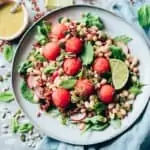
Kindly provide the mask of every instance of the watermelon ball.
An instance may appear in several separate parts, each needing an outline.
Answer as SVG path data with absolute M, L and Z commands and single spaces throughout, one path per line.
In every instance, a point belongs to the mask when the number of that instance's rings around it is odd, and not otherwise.
M 78 73 L 81 68 L 82 64 L 81 65 L 81 60 L 78 58 L 69 58 L 65 59 L 63 66 L 63 67 L 65 74 L 72 76 Z
M 110 66 L 109 62 L 106 58 L 100 57 L 98 58 L 94 61 L 94 63 L 93 67 L 94 71 L 95 71 L 99 74 L 103 74 L 109 71 L 110 70 Z
M 48 43 L 43 47 L 43 51 L 42 51 L 45 58 L 47 58 L 49 60 L 56 60 L 56 57 L 58 57 L 60 53 L 60 48 L 57 42 L 51 42 L 49 43 Z
M 93 84 L 90 80 L 86 79 L 82 79 L 78 80 L 76 84 L 75 89 L 79 94 L 79 95 L 84 96 L 88 96 L 92 94 L 94 90 L 94 88 Z
M 67 108 L 70 103 L 71 96 L 70 95 L 69 91 L 65 89 L 61 88 L 59 88 L 55 90 L 52 94 L 52 99 L 55 106 L 61 108 Z
M 57 39 L 61 39 L 65 37 L 65 33 L 66 33 L 68 29 L 67 26 L 66 26 L 63 24 L 57 24 L 53 26 L 52 30 L 51 34 L 52 32 L 52 36 L 56 37 Z
M 104 84 L 106 85 L 103 85 L 100 89 L 98 93 L 98 95 L 100 99 L 103 103 L 108 104 L 112 102 L 113 100 L 114 95 L 115 93 L 115 89 L 110 85 L 108 84 Z
M 75 54 L 79 54 L 81 52 L 83 45 L 82 41 L 78 38 L 77 37 L 73 37 L 67 40 L 65 45 L 66 49 L 66 52 L 69 52 Z

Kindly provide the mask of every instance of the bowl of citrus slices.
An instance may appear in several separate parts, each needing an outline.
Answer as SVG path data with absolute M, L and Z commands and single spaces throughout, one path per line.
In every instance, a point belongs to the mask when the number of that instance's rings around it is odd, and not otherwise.
M 124 34 L 113 36 L 107 32 L 107 23 L 104 22 L 105 18 L 105 14 L 109 13 L 102 10 L 102 19 L 99 14 L 88 12 L 86 11 L 86 7 L 84 7 L 85 11 L 76 19 L 67 15 L 59 15 L 55 21 L 52 21 L 56 11 L 52 12 L 52 19 L 42 18 L 34 27 L 34 40 L 29 38 L 25 40 L 33 40 L 29 43 L 30 47 L 24 56 L 21 56 L 21 50 L 16 58 L 18 62 L 19 68 L 17 68 L 17 76 L 19 83 L 14 79 L 13 83 L 19 92 L 17 99 L 25 99 L 19 101 L 22 107 L 37 124 L 41 122 L 42 131 L 46 131 L 51 130 L 50 136 L 56 138 L 66 132 L 68 133 L 66 140 L 62 140 L 68 142 L 71 133 L 74 132 L 75 137 L 82 140 L 74 143 L 80 144 L 91 144 L 96 142 L 87 142 L 87 134 L 92 133 L 97 137 L 101 136 L 101 142 L 111 138 L 126 130 L 127 126 L 121 124 L 131 115 L 136 97 L 142 94 L 145 83 L 141 82 L 141 75 L 139 69 L 142 60 L 132 54 L 132 48 L 129 48 L 128 44 L 133 41 L 132 37 Z M 113 134 L 107 138 L 104 134 L 105 132 Z M 54 131 L 61 133 L 56 136 L 52 136 Z M 21 43 L 20 49 L 25 47 L 25 45 Z M 81 8 L 81 6 L 76 6 L 75 10 Z M 35 117 L 35 112 L 38 112 L 38 117 Z M 38 120 L 39 115 L 42 120 L 42 122 Z M 30 38 L 32 33 L 28 33 Z M 130 118 L 127 122 L 131 123 Z M 76 129 L 72 131 L 72 127 Z M 119 132 L 118 128 L 122 128 Z M 15 61 L 13 66 L 16 66 Z M 19 58 L 19 54 L 22 58 Z

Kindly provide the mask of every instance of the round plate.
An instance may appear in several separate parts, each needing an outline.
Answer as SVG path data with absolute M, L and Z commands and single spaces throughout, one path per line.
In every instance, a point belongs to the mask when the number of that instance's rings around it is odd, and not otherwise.
M 14 59 L 12 75 L 12 83 L 15 95 L 18 102 L 21 107 L 26 114 L 34 125 L 47 135 L 58 140 L 73 144 L 86 145 L 98 143 L 106 141 L 111 139 L 117 136 L 122 133 L 130 127 L 141 114 L 144 110 L 148 101 L 150 94 L 150 86 L 144 86 L 142 94 L 139 95 L 135 101 L 133 110 L 122 122 L 122 126 L 118 129 L 113 129 L 112 127 L 108 127 L 106 130 L 99 132 L 88 132 L 81 135 L 81 131 L 76 127 L 68 127 L 64 126 L 57 120 L 45 114 L 38 118 L 37 113 L 39 110 L 39 106 L 35 104 L 31 104 L 22 97 L 20 89 L 20 85 L 23 80 L 17 72 L 18 66 L 22 61 L 24 61 L 31 50 L 32 45 L 34 41 L 35 34 L 37 22 L 26 32 L 21 41 L 19 45 Z M 55 10 L 49 13 L 39 21 L 43 20 L 49 20 L 53 23 L 57 22 L 59 17 L 65 16 L 73 19 L 77 20 L 81 19 L 81 13 L 90 12 L 94 15 L 95 14 L 100 16 L 105 24 L 107 32 L 114 36 L 123 34 L 127 35 L 133 39 L 129 46 L 133 55 L 140 59 L 140 75 L 142 83 L 150 85 L 150 55 L 148 47 L 141 35 L 134 30 L 129 24 L 119 17 L 105 10 L 95 7 L 91 6 L 79 5 L 74 6 L 70 6 Z

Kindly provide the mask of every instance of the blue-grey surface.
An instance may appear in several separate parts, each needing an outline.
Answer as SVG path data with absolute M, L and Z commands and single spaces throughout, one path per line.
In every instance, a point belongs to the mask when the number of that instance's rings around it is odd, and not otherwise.
M 122 135 L 118 137 L 117 138 L 102 144 L 99 144 L 91 146 L 85 146 L 87 147 L 81 146 L 77 146 L 64 143 L 57 141 L 47 137 L 44 138 L 39 147 L 38 150 L 82 150 L 86 149 L 89 150 L 149 150 L 150 148 L 150 105 L 149 103 L 145 111 L 139 120 L 137 120 L 136 124 L 126 132 Z M 141 30 L 137 22 L 136 21 L 136 13 L 138 8 L 145 3 L 150 3 L 150 0 L 145 1 L 139 0 L 136 1 L 134 5 L 132 5 L 126 0 L 119 0 L 115 1 L 108 1 L 108 6 L 106 3 L 105 8 L 109 10 L 111 9 L 117 14 L 124 18 L 133 25 L 140 30 L 143 35 L 149 44 L 150 44 L 150 30 L 145 32 Z

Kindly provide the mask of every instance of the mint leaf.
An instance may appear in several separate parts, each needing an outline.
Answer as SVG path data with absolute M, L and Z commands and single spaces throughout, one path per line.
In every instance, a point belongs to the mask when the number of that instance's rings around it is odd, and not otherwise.
M 5 92 L 1 92 L 0 95 L 0 102 L 12 102 L 10 101 L 14 100 L 14 96 L 12 92 L 7 91 Z
M 21 92 L 24 98 L 30 102 L 32 103 L 36 103 L 34 100 L 34 95 L 33 91 L 29 88 L 28 87 L 26 83 L 24 81 L 21 86 Z
M 13 50 L 12 46 L 8 45 L 5 45 L 3 48 L 3 53 L 4 57 L 7 61 L 11 62 L 13 57 Z
M 84 49 L 82 53 L 81 54 L 81 58 L 83 62 L 84 65 L 88 65 L 91 64 L 94 58 L 94 52 L 92 44 L 90 42 L 86 42 L 84 46 Z
M 142 6 L 138 11 L 138 19 L 139 23 L 142 27 L 146 29 L 150 29 L 150 4 L 146 4 Z
M 59 85 L 64 88 L 67 89 L 72 89 L 74 87 L 76 83 L 76 79 L 69 79 L 61 81 L 61 83 Z
M 104 25 L 100 17 L 96 15 L 92 15 L 91 13 L 86 13 L 88 14 L 84 14 L 83 17 L 83 21 L 88 27 L 95 26 L 99 28 L 100 29 L 104 29 Z
M 122 42 L 126 44 L 128 44 L 128 42 L 129 42 L 133 39 L 125 35 L 120 35 L 122 36 L 116 36 L 113 40 L 115 41 Z
M 117 59 L 124 61 L 126 56 L 125 55 L 120 47 L 119 47 L 115 45 L 112 45 L 108 48 L 110 49 L 112 53 L 111 57 Z

